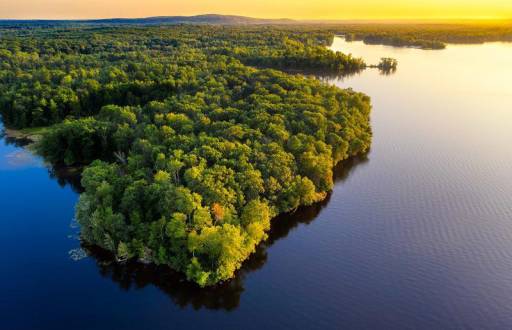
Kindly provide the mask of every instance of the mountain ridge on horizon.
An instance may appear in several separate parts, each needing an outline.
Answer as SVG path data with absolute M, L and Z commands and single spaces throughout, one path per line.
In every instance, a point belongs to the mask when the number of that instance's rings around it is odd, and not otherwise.
M 486 20 L 460 19 L 455 19 L 451 20 L 447 19 L 302 19 L 280 18 L 259 18 L 237 15 L 213 14 L 200 14 L 188 16 L 183 15 L 167 16 L 153 16 L 137 18 L 125 18 L 121 17 L 105 18 L 79 19 L 4 19 L 0 18 L 0 25 L 13 24 L 20 24 L 63 25 L 70 24 L 99 25 L 104 24 L 127 25 L 165 25 L 188 24 L 223 25 L 268 25 L 317 24 L 358 24 L 379 23 L 383 24 L 398 23 L 442 23 L 471 22 L 481 22 Z M 508 20 L 499 20 L 502 21 L 510 21 Z
M 21 23 L 74 24 L 130 24 L 151 25 L 166 24 L 170 25 L 177 24 L 201 24 L 224 25 L 236 25 L 281 24 L 292 24 L 301 22 L 296 20 L 285 18 L 267 19 L 269 18 L 257 18 L 235 15 L 209 14 L 201 14 L 203 15 L 181 16 L 154 16 L 139 18 L 112 18 L 90 19 L 0 19 L 0 23 Z

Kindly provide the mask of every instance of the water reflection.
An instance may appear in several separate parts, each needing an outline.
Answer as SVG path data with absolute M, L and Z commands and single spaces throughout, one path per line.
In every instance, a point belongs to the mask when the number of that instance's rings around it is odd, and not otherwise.
M 378 68 L 381 75 L 388 76 L 392 75 L 396 73 L 397 69 L 396 67 L 388 68 L 380 67 L 382 68 Z
M 18 137 L 18 138 L 7 135 L 7 134 L 4 129 L 0 133 L 0 139 L 3 139 L 6 145 L 12 145 L 19 148 L 24 147 L 25 147 L 31 144 L 32 142 L 33 141 L 28 138 L 24 137 Z
M 83 245 L 82 247 L 90 256 L 94 258 L 100 274 L 104 277 L 109 278 L 118 285 L 121 289 L 128 291 L 132 289 L 140 289 L 148 286 L 153 285 L 169 296 L 175 304 L 183 308 L 191 305 L 196 310 L 201 308 L 233 310 L 239 305 L 240 296 L 243 290 L 243 273 L 247 267 L 252 270 L 259 269 L 264 262 L 266 256 L 262 256 L 260 248 L 252 259 L 247 262 L 248 266 L 244 265 L 244 271 L 233 280 L 211 288 L 206 288 L 202 289 L 193 283 L 186 280 L 182 274 L 176 272 L 166 266 L 146 265 L 135 262 L 118 263 L 114 261 L 112 255 L 97 247 Z M 260 262 L 261 257 L 264 259 Z
M 335 72 L 327 70 L 311 69 L 312 70 L 302 69 L 290 69 L 284 68 L 279 70 L 289 74 L 302 75 L 317 78 L 321 80 L 325 80 L 326 82 L 331 80 L 338 79 L 344 79 L 352 77 L 361 73 L 367 69 L 359 69 L 351 70 L 340 72 Z
M 170 267 L 144 264 L 134 261 L 123 263 L 117 263 L 111 253 L 98 247 L 81 243 L 81 247 L 70 250 L 70 257 L 74 260 L 81 260 L 86 255 L 94 259 L 99 272 L 102 276 L 110 279 L 125 291 L 144 288 L 152 285 L 158 288 L 163 292 L 178 306 L 182 308 L 191 307 L 196 310 L 203 309 L 234 311 L 239 306 L 241 296 L 244 291 L 244 283 L 247 275 L 262 268 L 267 261 L 267 249 L 281 239 L 286 238 L 293 229 L 301 225 L 307 225 L 314 221 L 322 210 L 330 201 L 330 194 L 325 200 L 310 207 L 303 207 L 290 214 L 285 214 L 274 219 L 268 239 L 260 244 L 250 258 L 246 261 L 233 279 L 212 287 L 201 288 L 194 283 L 187 281 L 183 274 L 172 270 Z M 14 153 L 23 153 L 39 166 L 47 166 L 49 177 L 57 182 L 63 188 L 69 185 L 75 193 L 84 192 L 81 183 L 81 169 L 72 167 L 62 167 L 45 164 L 42 159 L 29 151 L 33 140 L 26 138 L 12 137 L 1 130 L 0 135 L 6 146 L 15 146 Z M 334 176 L 335 182 L 340 182 L 347 178 L 352 169 L 358 165 L 369 161 L 365 155 L 345 161 L 334 168 Z
M 79 193 L 84 192 L 80 182 L 81 178 L 81 168 L 76 167 L 56 166 L 44 162 L 40 157 L 36 155 L 32 149 L 34 142 L 33 140 L 27 137 L 10 134 L 0 125 L 0 140 L 2 140 L 6 146 L 10 146 L 14 147 L 10 153 L 4 154 L 2 167 L 14 169 L 24 167 L 42 167 L 46 166 L 50 178 L 55 180 L 58 182 L 59 186 L 63 188 L 69 185 L 75 193 Z
M 81 173 L 82 169 L 77 167 L 55 166 L 48 165 L 48 173 L 50 178 L 56 180 L 60 187 L 64 187 L 69 185 L 74 192 L 78 193 L 82 193 L 84 190 L 81 184 Z
M 339 81 L 343 82 L 352 78 L 358 76 L 362 74 L 364 70 L 378 70 L 380 75 L 385 76 L 389 76 L 393 75 L 397 72 L 397 68 L 380 68 L 374 65 L 366 67 L 366 69 L 354 71 L 346 72 L 339 74 L 332 73 L 326 72 L 293 72 L 298 73 L 311 77 L 315 78 L 325 83 L 330 84 L 334 81 Z
M 33 141 L 26 137 L 15 137 L 15 134 L 8 134 L 8 129 L 5 128 L 2 123 L 2 118 L 0 115 L 0 140 L 3 140 L 6 145 L 13 145 L 16 147 L 24 147 L 32 143 L 32 142 Z
M 285 214 L 274 219 L 268 240 L 259 245 L 255 253 L 246 261 L 233 279 L 215 286 L 207 288 L 200 288 L 194 283 L 187 281 L 183 275 L 165 266 L 147 265 L 132 261 L 124 263 L 115 262 L 112 254 L 100 248 L 83 244 L 82 247 L 90 257 L 94 258 L 100 274 L 104 277 L 109 278 L 124 290 L 140 289 L 152 285 L 156 287 L 169 296 L 173 303 L 182 308 L 191 307 L 196 310 L 203 308 L 217 310 L 234 311 L 239 305 L 241 296 L 244 291 L 244 282 L 247 275 L 263 267 L 267 260 L 267 249 L 276 242 L 286 237 L 296 227 L 309 224 L 314 221 L 322 210 L 330 202 L 330 194 L 325 200 L 310 207 L 303 207 L 291 214 Z M 334 172 L 335 182 L 341 182 L 346 179 L 355 167 L 369 161 L 365 155 L 344 162 L 336 167 Z
M 0 146 L 0 170 L 17 170 L 29 168 L 41 167 L 42 165 L 41 161 L 28 150 L 22 147 L 27 146 L 31 141 L 25 138 L 15 138 L 9 135 L 0 124 L 0 141 L 3 141 L 3 146 Z

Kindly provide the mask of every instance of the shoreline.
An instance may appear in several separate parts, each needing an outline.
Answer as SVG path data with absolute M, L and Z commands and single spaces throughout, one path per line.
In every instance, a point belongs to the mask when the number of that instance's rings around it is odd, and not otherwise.
M 30 128 L 24 129 L 15 129 L 4 126 L 0 127 L 0 131 L 3 138 L 7 141 L 15 144 L 26 149 L 32 153 L 37 154 L 36 149 L 37 143 L 41 140 L 42 136 L 49 128 L 47 127 Z
M 291 229 L 304 221 L 300 219 L 308 218 L 308 211 L 315 210 L 319 211 L 329 203 L 334 188 L 327 192 L 324 196 L 310 205 L 299 205 L 298 208 L 274 215 L 270 220 L 270 228 L 267 232 L 268 237 L 260 242 L 256 245 L 256 250 L 249 255 L 235 272 L 233 277 L 202 287 L 194 281 L 186 278 L 186 272 L 173 267 L 169 264 L 158 264 L 152 259 L 146 259 L 134 257 L 123 259 L 118 258 L 115 252 L 88 241 L 80 235 L 80 246 L 87 254 L 87 256 L 95 259 L 100 255 L 102 260 L 117 265 L 129 265 L 142 269 L 146 269 L 149 267 L 162 267 L 175 273 L 185 282 L 201 290 L 218 289 L 228 285 L 237 278 L 245 273 L 249 273 L 252 271 L 247 266 L 251 259 L 255 257 L 256 251 L 261 248 L 265 249 L 273 244 L 273 241 L 279 240 L 279 229 L 291 225 Z M 353 155 L 339 162 L 332 167 L 334 184 L 341 183 L 346 179 L 352 170 L 359 165 L 368 161 L 368 156 L 370 149 L 363 152 Z
M 30 129 L 30 131 L 28 131 L 24 129 L 18 130 L 20 129 L 16 129 L 4 127 L 3 129 L 4 135 L 5 137 L 18 140 L 23 140 L 21 139 L 29 140 L 33 143 L 38 142 L 42 136 L 42 132 L 47 129 L 45 128 Z

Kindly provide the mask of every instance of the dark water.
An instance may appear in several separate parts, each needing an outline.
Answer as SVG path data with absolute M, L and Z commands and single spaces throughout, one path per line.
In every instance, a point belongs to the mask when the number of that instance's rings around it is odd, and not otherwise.
M 433 329 L 473 328 L 478 329 L 510 329 L 512 325 L 512 64 L 512 44 L 489 44 L 477 46 L 451 46 L 443 52 L 361 45 L 337 39 L 333 47 L 362 56 L 372 63 L 382 56 L 393 56 L 399 60 L 399 69 L 394 75 L 384 76 L 374 69 L 333 83 L 371 94 L 374 106 L 372 117 L 374 136 L 372 150 L 366 159 L 357 159 L 337 170 L 337 183 L 331 197 L 321 204 L 276 221 L 270 238 L 246 264 L 236 279 L 219 288 L 200 290 L 169 270 L 133 265 L 116 265 L 98 251 L 81 249 L 77 236 L 79 231 L 73 222 L 73 208 L 78 195 L 73 186 L 45 167 L 42 161 L 3 139 L 0 143 L 0 321 L 1 329 L 309 329 L 391 329 L 400 328 Z

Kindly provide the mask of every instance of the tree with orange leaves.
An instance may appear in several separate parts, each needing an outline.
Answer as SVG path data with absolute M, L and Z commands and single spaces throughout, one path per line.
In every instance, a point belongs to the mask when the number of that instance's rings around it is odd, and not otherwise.
M 218 221 L 222 221 L 224 217 L 225 213 L 223 206 L 218 203 L 213 203 L 211 207 L 211 211 L 214 217 L 215 223 L 215 225 Z

